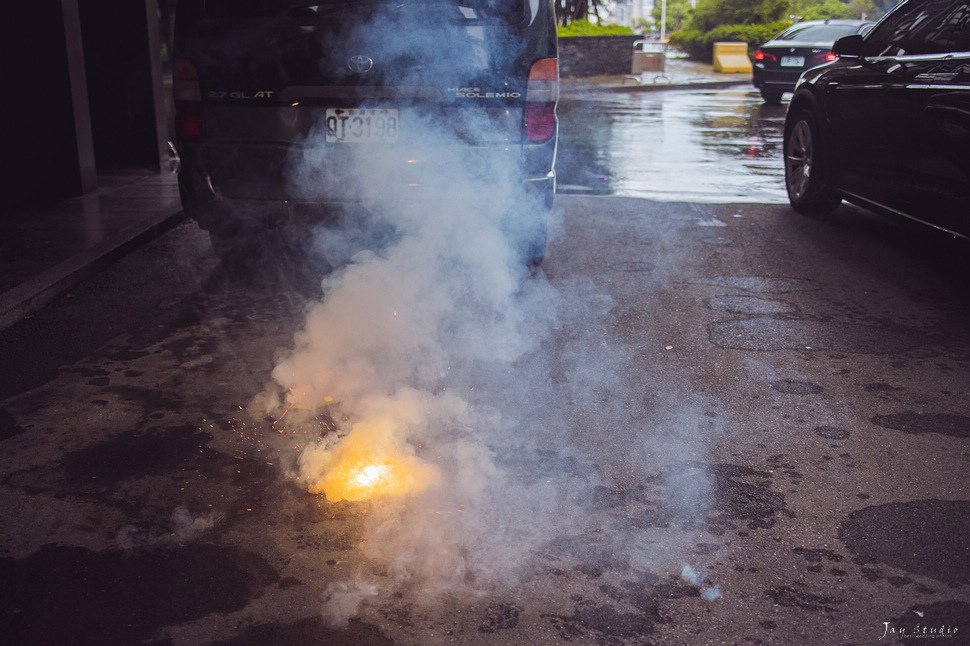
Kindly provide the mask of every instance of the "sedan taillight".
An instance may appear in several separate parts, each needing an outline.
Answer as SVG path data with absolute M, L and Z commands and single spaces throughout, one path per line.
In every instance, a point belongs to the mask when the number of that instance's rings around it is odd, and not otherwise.
M 830 51 L 825 54 L 825 61 L 828 62 L 834 61 L 838 59 L 838 55 L 837 55 L 833 52 Z
M 176 114 L 175 119 L 176 131 L 181 139 L 187 141 L 201 141 L 203 137 L 203 108 L 198 73 L 196 68 L 191 61 L 181 58 L 174 59 L 173 82 L 173 91 Z
M 524 117 L 524 136 L 526 141 L 536 143 L 548 141 L 555 133 L 556 127 L 556 106 L 559 96 L 559 71 L 557 58 L 547 58 L 538 60 L 532 65 L 528 79 Z
M 760 49 L 757 49 L 754 55 L 754 59 L 758 61 L 777 62 L 778 60 L 777 56 L 769 52 L 766 52 Z

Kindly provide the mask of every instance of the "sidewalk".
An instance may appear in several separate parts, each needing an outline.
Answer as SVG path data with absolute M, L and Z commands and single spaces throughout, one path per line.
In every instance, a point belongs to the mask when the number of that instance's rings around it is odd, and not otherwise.
M 629 92 L 703 88 L 712 89 L 742 85 L 752 85 L 751 73 L 737 74 L 714 73 L 711 64 L 692 61 L 681 57 L 667 56 L 665 72 L 645 72 L 638 78 L 631 75 L 603 76 L 576 78 L 562 78 L 561 83 L 561 95 L 566 98 L 579 98 L 585 95 L 606 92 Z
M 0 257 L 0 331 L 37 311 L 88 277 L 181 221 L 182 215 L 176 180 L 173 174 L 131 171 L 98 175 L 99 190 L 92 194 L 62 201 L 52 205 L 3 214 L 0 218 L 0 238 L 2 246 Z M 562 79 L 562 96 L 576 98 L 602 92 L 626 92 L 694 88 L 717 88 L 751 83 L 750 75 L 715 74 L 709 65 L 678 58 L 668 58 L 664 79 L 653 73 L 645 73 L 642 80 L 623 76 Z
M 181 220 L 181 208 L 175 176 L 169 173 L 155 173 L 148 171 L 131 171 L 98 175 L 99 190 L 91 194 L 66 200 L 44 207 L 29 208 L 6 213 L 0 218 L 0 238 L 3 242 L 0 257 L 0 331 L 43 307 L 60 295 L 133 249 L 173 226 Z

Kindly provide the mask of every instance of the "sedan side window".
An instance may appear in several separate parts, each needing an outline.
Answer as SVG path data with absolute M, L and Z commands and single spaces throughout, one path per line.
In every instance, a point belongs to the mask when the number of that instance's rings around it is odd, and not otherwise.
M 902 8 L 876 27 L 866 39 L 866 56 L 897 56 L 944 53 L 964 50 L 966 37 L 967 24 L 970 19 L 970 5 L 964 0 L 912 0 L 907 6 Z
M 933 37 L 934 41 L 939 41 L 939 46 L 950 52 L 970 52 L 970 2 L 959 3 L 942 24 L 939 36 Z

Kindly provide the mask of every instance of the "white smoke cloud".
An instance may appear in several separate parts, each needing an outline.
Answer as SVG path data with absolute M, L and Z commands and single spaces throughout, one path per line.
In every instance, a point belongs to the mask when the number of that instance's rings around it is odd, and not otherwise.
M 323 596 L 324 605 L 323 616 L 331 625 L 337 628 L 346 628 L 349 622 L 358 612 L 361 605 L 369 598 L 377 596 L 379 592 L 378 586 L 373 583 L 356 582 L 352 583 L 337 582 L 329 584 Z
M 323 280 L 324 299 L 310 306 L 292 351 L 273 370 L 274 387 L 257 402 L 269 414 L 295 420 L 323 409 L 343 421 L 339 433 L 309 444 L 298 458 L 299 477 L 312 489 L 323 482 L 345 446 L 358 442 L 376 451 L 411 455 L 436 469 L 434 486 L 397 500 L 381 498 L 372 502 L 359 556 L 386 569 L 380 585 L 415 589 L 431 595 L 460 589 L 483 589 L 502 581 L 510 582 L 529 551 L 548 539 L 551 517 L 565 521 L 563 490 L 543 482 L 518 482 L 497 464 L 495 449 L 524 450 L 545 432 L 544 423 L 523 426 L 520 416 L 530 398 L 523 386 L 543 387 L 548 376 L 542 366 L 518 364 L 548 341 L 562 301 L 541 274 L 531 276 L 516 254 L 515 229 L 508 224 L 519 198 L 512 165 L 504 156 L 499 160 L 468 159 L 464 147 L 441 136 L 442 128 L 425 122 L 418 137 L 425 142 L 416 156 L 435 160 L 419 173 L 420 190 L 360 187 L 368 216 L 388 224 L 395 231 L 388 246 L 355 251 L 338 247 L 356 236 L 340 233 L 325 240 L 331 257 L 347 256 L 351 260 Z M 366 574 L 330 590 L 324 614 L 337 625 L 345 622 L 366 598 L 378 593 L 372 574 Z M 314 153 L 309 151 L 305 168 L 312 168 Z M 519 211 L 517 217 L 538 217 L 535 213 Z
M 115 534 L 114 543 L 117 548 L 126 551 L 144 547 L 175 543 L 182 544 L 190 542 L 202 537 L 224 521 L 225 515 L 221 512 L 211 511 L 194 515 L 187 507 L 180 505 L 173 510 L 169 523 L 162 525 L 150 525 L 146 526 L 124 525 Z
M 629 351 L 606 331 L 604 321 L 613 304 L 587 281 L 563 279 L 555 290 L 541 271 L 532 274 L 520 259 L 523 240 L 540 214 L 523 196 L 517 170 L 519 154 L 515 145 L 493 146 L 488 156 L 469 146 L 461 134 L 494 132 L 497 123 L 483 111 L 476 118 L 465 114 L 462 123 L 412 115 L 408 123 L 408 159 L 374 146 L 339 145 L 340 164 L 351 170 L 352 183 L 341 188 L 361 206 L 343 217 L 341 227 L 321 228 L 316 234 L 322 255 L 339 267 L 323 279 L 323 298 L 308 308 L 304 325 L 272 372 L 273 384 L 252 402 L 251 410 L 298 425 L 323 413 L 337 421 L 338 431 L 307 445 L 296 459 L 297 477 L 312 491 L 327 491 L 326 481 L 350 451 L 360 457 L 363 448 L 402 461 L 410 471 L 428 469 L 420 484 L 398 497 L 379 497 L 370 503 L 358 555 L 363 566 L 348 581 L 329 584 L 323 614 L 335 625 L 343 625 L 372 597 L 405 587 L 428 599 L 460 590 L 472 594 L 518 583 L 525 562 L 558 535 L 578 535 L 594 521 L 580 501 L 594 484 L 642 478 L 674 443 L 645 446 L 631 441 L 641 434 L 643 403 L 625 386 Z M 320 197 L 314 180 L 329 173 L 335 152 L 318 128 L 290 160 L 290 181 L 311 197 Z M 643 548 L 619 531 L 596 534 L 618 553 Z M 363 461 L 351 459 L 349 477 L 367 480 Z

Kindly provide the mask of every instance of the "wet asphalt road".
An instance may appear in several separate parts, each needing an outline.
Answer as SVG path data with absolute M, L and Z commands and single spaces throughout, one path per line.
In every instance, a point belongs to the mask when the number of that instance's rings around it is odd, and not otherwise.
M 698 163 L 728 169 L 685 201 L 657 201 L 673 184 L 633 182 L 633 137 L 611 137 L 602 192 L 639 196 L 565 195 L 556 199 L 563 223 L 542 270 L 552 285 L 610 295 L 596 315 L 625 357 L 616 380 L 637 402 L 596 399 L 588 407 L 602 416 L 632 405 L 638 412 L 634 425 L 576 424 L 568 446 L 550 447 L 541 459 L 546 474 L 562 470 L 597 473 L 576 501 L 598 528 L 551 535 L 516 581 L 473 596 L 452 594 L 429 606 L 403 592 L 370 598 L 347 628 L 329 628 L 320 616 L 327 582 L 343 580 L 355 569 L 365 507 L 308 496 L 287 475 L 293 440 L 240 410 L 265 385 L 277 349 L 289 346 L 310 291 L 287 272 L 252 282 L 229 274 L 214 260 L 204 234 L 188 223 L 137 251 L 30 319 L 0 334 L 0 510 L 0 641 L 13 644 L 136 643 L 317 644 L 321 643 L 826 644 L 907 643 L 885 629 L 946 626 L 959 632 L 944 643 L 965 643 L 970 630 L 970 348 L 967 249 L 926 232 L 845 206 L 825 220 L 799 217 L 759 188 L 759 203 L 702 199 L 718 187 L 747 186 L 740 176 L 766 160 L 744 150 L 754 143 L 776 156 L 778 111 L 765 115 L 746 91 L 723 93 L 725 117 L 681 109 L 714 102 L 710 92 L 609 100 L 589 117 L 649 133 L 655 126 L 634 116 L 644 102 L 680 106 L 678 116 L 696 124 L 730 120 L 722 136 L 693 134 Z M 611 455 L 637 452 L 644 456 L 641 468 L 610 471 Z M 705 574 L 705 586 L 692 585 L 680 576 L 685 563 Z M 696 478 L 705 488 L 689 506 L 679 499 Z M 715 585 L 722 597 L 707 602 L 699 588 Z M 572 186 L 588 186 L 591 177 L 572 174 Z M 572 104 L 566 123 L 584 109 Z
M 563 101 L 560 107 L 562 153 L 556 163 L 560 193 L 614 195 L 671 201 L 788 203 L 782 180 L 781 147 L 786 105 L 764 105 L 759 94 L 746 85 L 724 90 L 592 94 Z

